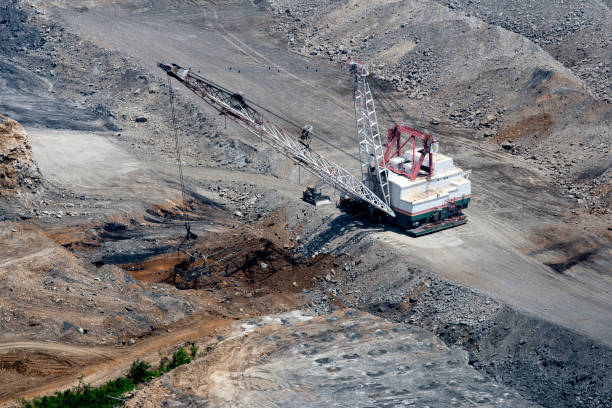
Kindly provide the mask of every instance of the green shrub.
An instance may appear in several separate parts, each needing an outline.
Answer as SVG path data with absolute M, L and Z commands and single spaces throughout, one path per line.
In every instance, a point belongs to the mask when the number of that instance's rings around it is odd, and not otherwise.
M 162 357 L 160 361 L 159 370 L 161 373 L 165 373 L 169 371 L 171 369 L 169 366 L 169 361 L 167 357 Z
M 139 384 L 160 376 L 164 373 L 182 365 L 187 364 L 192 360 L 185 348 L 181 347 L 173 353 L 171 362 L 166 356 L 161 359 L 159 370 L 150 370 L 151 364 L 140 360 L 133 361 L 125 377 L 120 377 L 101 386 L 95 387 L 79 382 L 78 386 L 63 392 L 57 392 L 53 395 L 36 398 L 31 401 L 23 401 L 23 408 L 113 408 L 121 405 L 121 396 L 127 392 L 133 390 Z M 199 349 L 193 343 L 190 349 L 191 357 L 195 357 Z
M 190 354 L 192 359 L 197 357 L 198 348 L 195 343 L 192 343 L 190 349 Z
M 148 363 L 137 359 L 137 360 L 133 362 L 128 372 L 127 377 L 132 380 L 135 384 L 139 384 L 147 381 L 153 378 L 158 376 L 156 371 L 149 370 L 152 366 Z
M 173 355 L 172 360 L 169 366 L 170 369 L 173 369 L 185 364 L 188 364 L 191 360 L 188 356 L 188 354 L 186 350 L 182 347 L 181 346 L 178 350 L 173 353 Z
M 61 392 L 57 392 L 52 396 L 47 396 L 40 398 L 36 398 L 29 402 L 24 402 L 24 408 L 113 408 L 117 406 L 119 401 L 110 397 L 118 398 L 123 394 L 134 389 L 135 385 L 132 380 L 124 377 L 120 377 L 99 387 L 93 387 L 89 385 L 79 385 L 78 387 Z

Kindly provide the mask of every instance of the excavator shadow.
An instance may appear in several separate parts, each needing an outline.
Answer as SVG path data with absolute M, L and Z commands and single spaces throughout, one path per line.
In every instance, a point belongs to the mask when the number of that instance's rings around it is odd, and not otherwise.
M 329 243 L 343 236 L 352 235 L 348 240 L 336 246 L 336 252 L 350 246 L 353 243 L 359 241 L 370 233 L 393 229 L 387 225 L 380 223 L 376 223 L 367 219 L 366 217 L 361 217 L 357 214 L 347 214 L 345 213 L 330 221 L 325 229 L 316 234 L 304 244 L 301 250 L 307 254 L 312 254 L 319 251 Z

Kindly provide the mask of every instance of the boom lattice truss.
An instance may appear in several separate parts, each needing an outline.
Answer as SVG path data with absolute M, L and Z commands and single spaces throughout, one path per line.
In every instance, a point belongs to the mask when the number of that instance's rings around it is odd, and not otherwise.
M 362 180 L 368 187 L 376 192 L 386 204 L 390 206 L 390 193 L 386 167 L 384 165 L 384 149 L 382 144 L 373 96 L 367 80 L 369 73 L 367 67 L 362 63 L 356 60 L 348 60 L 347 67 L 354 75 L 354 101 L 355 119 L 359 143 Z
M 306 169 L 326 182 L 390 215 L 396 216 L 386 200 L 382 200 L 373 191 L 342 167 L 311 150 L 306 143 L 302 143 L 298 138 L 291 136 L 276 124 L 266 118 L 259 112 L 247 104 L 242 95 L 227 90 L 193 73 L 188 69 L 182 68 L 174 64 L 168 65 L 160 63 L 159 67 L 175 78 L 218 111 L 233 119 L 246 129 Z

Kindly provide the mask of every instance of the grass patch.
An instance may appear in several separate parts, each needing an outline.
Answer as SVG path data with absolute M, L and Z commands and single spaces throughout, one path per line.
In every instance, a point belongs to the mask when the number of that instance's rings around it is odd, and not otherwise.
M 81 383 L 77 386 L 62 392 L 57 392 L 53 395 L 36 398 L 31 401 L 23 401 L 23 408 L 114 408 L 123 404 L 122 396 L 126 393 L 135 389 L 138 385 L 160 376 L 182 365 L 190 363 L 197 355 L 199 349 L 193 342 L 188 353 L 185 348 L 181 347 L 172 354 L 172 358 L 163 357 L 157 370 L 153 369 L 149 363 L 139 360 L 134 361 L 125 376 L 110 381 L 103 385 L 96 387 Z

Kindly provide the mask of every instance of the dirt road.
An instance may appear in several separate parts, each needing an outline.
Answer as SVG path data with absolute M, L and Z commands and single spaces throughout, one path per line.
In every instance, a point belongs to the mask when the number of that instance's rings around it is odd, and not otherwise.
M 515 157 L 499 153 L 494 146 L 482 146 L 450 132 L 441 131 L 443 150 L 453 156 L 460 166 L 473 169 L 473 201 L 468 213 L 471 220 L 467 226 L 415 240 L 392 231 L 380 234 L 394 253 L 445 278 L 471 286 L 528 313 L 534 314 L 612 345 L 612 328 L 609 317 L 612 311 L 612 286 L 610 241 L 584 229 L 578 220 L 567 220 L 571 208 L 550 185 L 550 180 Z M 68 23 L 72 30 L 102 46 L 115 49 L 136 59 L 152 74 L 161 75 L 156 68 L 157 61 L 175 62 L 192 68 L 208 78 L 245 93 L 247 97 L 300 124 L 312 123 L 317 134 L 355 155 L 350 79 L 338 66 L 286 52 L 284 45 L 262 33 L 270 20 L 265 11 L 252 5 L 229 1 L 222 1 L 195 6 L 155 1 L 150 6 L 129 10 L 98 6 L 81 13 L 68 8 L 55 9 Z M 315 148 L 353 171 L 357 170 L 357 161 L 325 144 L 316 141 Z M 206 179 L 207 170 L 192 170 L 193 175 Z M 559 273 L 546 264 L 569 266 Z M 179 98 L 196 98 L 180 88 Z M 297 170 L 287 175 L 289 181 L 297 181 Z M 583 249 L 576 242 L 591 242 L 591 248 Z M 325 209 L 330 214 L 336 214 L 334 209 Z M 258 181 L 258 175 L 248 175 Z
M 29 370 L 40 370 L 37 376 L 39 381 L 30 379 L 15 395 L 16 388 L 8 395 L 0 393 L 0 404 L 19 398 L 30 398 L 53 391 L 65 389 L 77 384 L 79 376 L 84 383 L 99 384 L 125 374 L 131 363 L 137 359 L 158 363 L 160 356 L 158 352 L 173 344 L 183 344 L 209 338 L 216 330 L 228 325 L 235 320 L 215 317 L 207 313 L 192 316 L 171 327 L 132 346 L 119 348 L 113 347 L 86 347 L 47 342 L 17 341 L 0 344 L 0 364 L 9 364 L 13 355 L 17 355 L 20 359 L 24 358 Z M 60 357 L 60 369 L 53 369 L 54 363 Z M 36 361 L 38 355 L 42 356 Z

